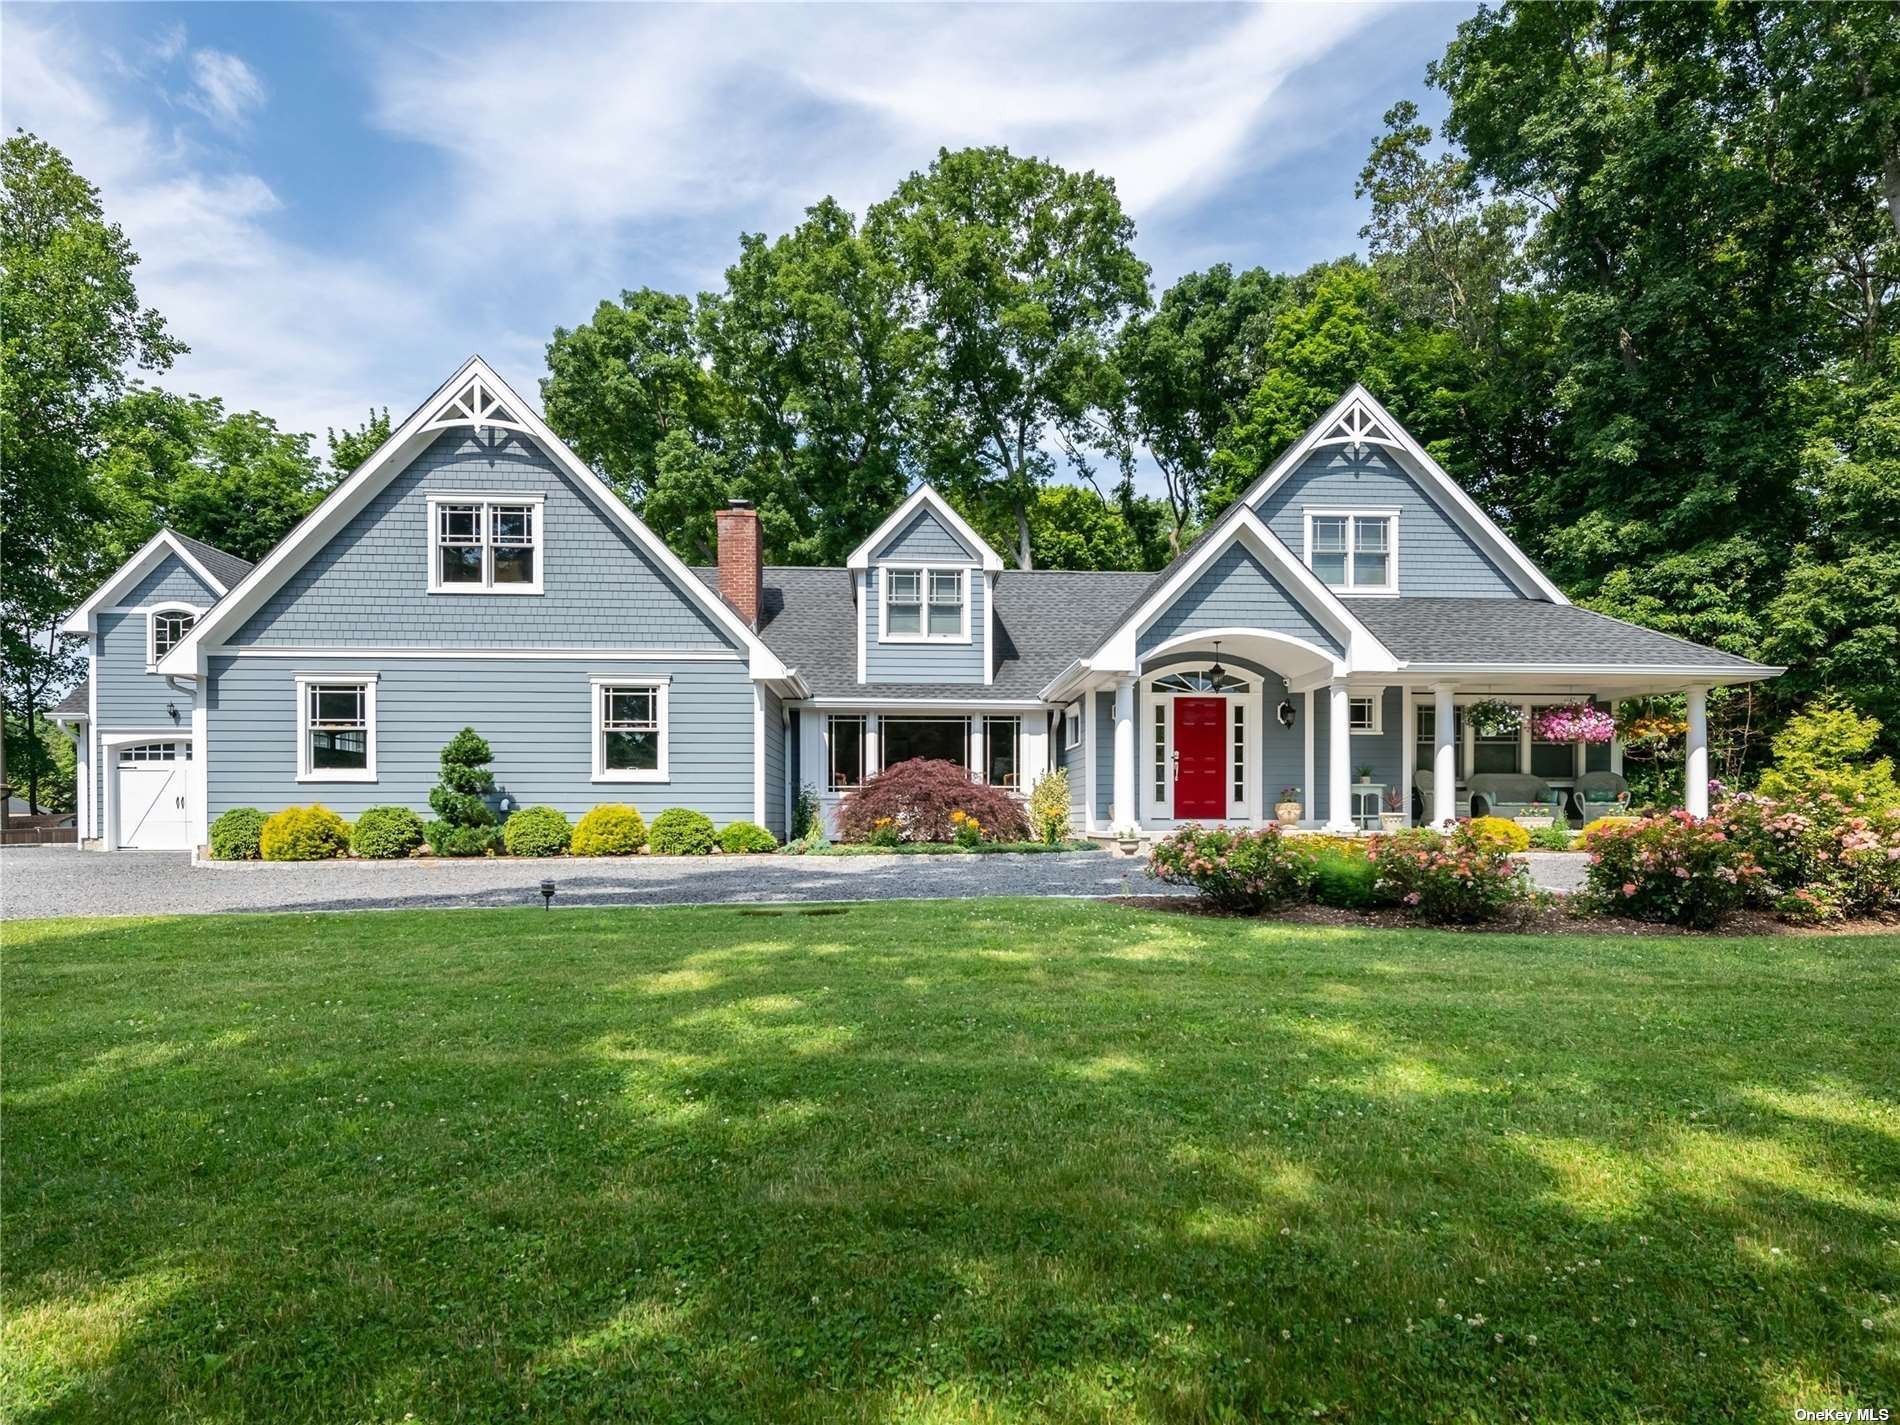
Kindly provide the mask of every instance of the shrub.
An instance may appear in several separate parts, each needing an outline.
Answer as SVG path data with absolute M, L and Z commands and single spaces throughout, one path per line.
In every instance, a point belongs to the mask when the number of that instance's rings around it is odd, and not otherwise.
M 702 855 L 710 853 L 716 844 L 716 834 L 712 821 L 702 813 L 684 808 L 671 808 L 662 811 L 654 820 L 648 839 L 649 850 L 656 855 Z
M 461 826 L 441 820 L 432 820 L 424 824 L 424 836 L 432 853 L 441 857 L 474 857 L 494 854 L 501 846 L 500 830 L 493 825 L 481 826 Z
M 1320 838 L 1302 838 L 1294 843 L 1294 850 L 1308 859 L 1313 873 L 1311 895 L 1316 904 L 1340 909 L 1363 910 L 1375 907 L 1385 899 L 1377 890 L 1375 865 L 1368 859 L 1366 843 L 1350 843 L 1331 838 L 1326 842 L 1307 847 L 1305 841 L 1319 842 Z
M 265 815 L 256 808 L 243 807 L 227 810 L 212 823 L 209 834 L 209 844 L 212 855 L 217 859 L 234 860 L 254 860 L 260 857 L 260 836 L 266 820 Z
M 407 808 L 399 806 L 379 806 L 367 809 L 358 818 L 351 832 L 351 849 L 358 856 L 373 859 L 393 859 L 407 856 L 423 843 L 423 826 L 419 817 Z
M 1067 769 L 1059 767 L 1048 772 L 1034 784 L 1028 800 L 1028 817 L 1032 836 L 1050 845 L 1058 844 L 1068 836 L 1071 822 L 1071 789 Z
M 822 808 L 817 788 L 812 783 L 804 783 L 800 786 L 794 805 L 791 827 L 791 834 L 794 841 L 808 842 L 815 836 L 823 837 L 823 821 Z
M 1213 906 L 1234 913 L 1256 913 L 1305 898 L 1314 883 L 1313 860 L 1282 835 L 1276 825 L 1256 830 L 1183 828 L 1154 845 L 1150 855 L 1150 874 L 1167 883 L 1190 885 Z
M 949 842 L 953 837 L 952 811 L 960 811 L 974 817 L 994 840 L 1027 840 L 1030 825 L 1022 807 L 1006 790 L 976 782 L 962 766 L 943 759 L 911 759 L 884 769 L 847 797 L 839 811 L 840 840 L 870 841 L 873 827 L 881 819 L 888 818 L 900 841 Z
M 439 780 L 428 796 L 430 807 L 442 821 L 454 826 L 474 827 L 495 825 L 496 818 L 485 799 L 495 789 L 494 778 L 485 765 L 492 760 L 492 751 L 488 743 L 471 728 L 465 727 L 446 743 L 439 754 Z
M 647 827 L 637 808 L 622 804 L 602 804 L 585 813 L 571 834 L 570 851 L 575 856 L 610 856 L 635 854 L 647 845 Z
M 510 855 L 528 857 L 556 856 L 566 852 L 570 844 L 572 830 L 565 816 L 557 809 L 543 804 L 520 809 L 512 814 L 503 825 L 501 834 L 505 848 Z
M 1864 812 L 1900 805 L 1900 783 L 1896 783 L 1892 759 L 1886 757 L 1870 758 L 1882 728 L 1876 719 L 1863 717 L 1831 698 L 1821 698 L 1791 720 L 1773 739 L 1774 766 L 1760 778 L 1759 792 L 1778 801 L 1801 800 L 1827 793 Z
M 778 841 L 769 830 L 755 823 L 747 821 L 732 822 L 721 830 L 718 837 L 718 843 L 723 851 L 729 854 L 760 854 L 775 851 L 778 847 Z
M 262 859 L 269 861 L 303 861 L 335 858 L 345 854 L 349 845 L 349 828 L 340 816 L 319 804 L 310 806 L 286 808 L 269 817 L 262 825 L 259 842 Z
M 1554 826 L 1546 828 L 1537 828 L 1529 832 L 1529 843 L 1532 848 L 1548 851 L 1566 851 L 1572 848 L 1574 841 L 1573 835 L 1566 827 Z
M 1583 827 L 1578 835 L 1577 844 L 1585 850 L 1592 849 L 1597 836 L 1606 831 L 1610 831 L 1633 824 L 1642 818 L 1631 815 L 1614 815 L 1601 817 L 1591 821 Z
M 900 834 L 895 818 L 887 816 L 875 819 L 865 837 L 866 844 L 878 847 L 894 847 L 900 844 Z
M 1600 829 L 1589 840 L 1590 857 L 1586 874 L 1585 903 L 1606 912 L 1643 920 L 1701 929 L 1713 927 L 1748 898 L 1750 882 L 1764 874 L 1749 852 L 1739 847 L 1717 820 L 1700 821 L 1681 810 L 1665 815 L 1633 820 Z
M 1487 816 L 1473 819 L 1467 823 L 1468 834 L 1482 844 L 1494 846 L 1507 852 L 1520 852 L 1529 849 L 1531 838 L 1528 830 L 1505 818 Z
M 1422 919 L 1444 923 L 1476 923 L 1498 917 L 1527 894 L 1527 883 L 1520 869 L 1504 848 L 1473 833 L 1468 823 L 1462 823 L 1447 837 L 1430 830 L 1411 830 L 1375 838 L 1367 853 L 1375 868 L 1375 890 Z
M 1900 911 L 1900 807 L 1867 814 L 1830 793 L 1783 801 L 1743 794 L 1719 803 L 1713 817 L 1737 849 L 1750 855 L 1763 874 L 1746 882 L 1749 903 L 1773 907 L 1787 917 L 1804 921 L 1822 921 L 1856 914 L 1886 914 Z

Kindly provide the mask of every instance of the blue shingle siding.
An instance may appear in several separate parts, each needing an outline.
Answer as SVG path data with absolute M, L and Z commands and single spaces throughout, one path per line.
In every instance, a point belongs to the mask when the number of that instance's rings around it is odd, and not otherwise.
M 1138 647 L 1143 653 L 1178 635 L 1204 629 L 1235 626 L 1266 629 L 1300 638 L 1336 654 L 1341 651 L 1340 641 L 1300 604 L 1250 550 L 1237 543 L 1222 552 L 1139 636 Z
M 980 568 L 965 571 L 966 596 L 969 600 L 970 642 L 881 642 L 879 636 L 882 575 L 873 567 L 862 614 L 866 621 L 866 684 L 916 684 L 920 683 L 981 684 L 984 678 L 983 658 L 986 611 L 984 580 Z
M 979 556 L 947 526 L 930 507 L 924 506 L 870 556 L 877 562 L 896 562 L 904 559 L 959 562 L 966 560 L 976 562 Z
M 1445 596 L 1522 597 L 1518 589 L 1499 568 L 1390 456 L 1373 449 L 1355 461 L 1338 448 L 1317 451 L 1255 505 L 1261 516 L 1298 559 L 1305 555 L 1304 507 L 1398 509 L 1399 593 L 1408 596 Z
M 226 643 L 241 646 L 591 647 L 709 649 L 733 646 L 733 641 L 693 598 L 675 586 L 644 550 L 528 439 L 510 432 L 446 431 L 338 531 Z M 440 491 L 543 494 L 543 595 L 428 593 L 430 546 L 426 495 Z
M 204 609 L 215 603 L 219 595 L 175 555 L 167 554 L 161 562 L 115 602 L 115 606 L 134 607 L 148 607 L 167 602 L 174 602 Z
M 743 661 L 510 660 L 506 659 L 314 659 L 221 656 L 210 660 L 208 735 L 210 744 L 209 813 L 213 817 L 234 806 L 255 806 L 267 811 L 319 801 L 351 817 L 370 805 L 401 804 L 428 816 L 427 797 L 438 776 L 440 747 L 462 726 L 472 726 L 491 743 L 497 787 L 520 804 L 547 803 L 574 817 L 603 802 L 631 803 L 648 818 L 673 805 L 698 809 L 720 823 L 753 818 L 752 685 Z M 295 678 L 300 673 L 373 673 L 378 673 L 376 726 L 378 782 L 298 783 Z M 669 675 L 669 782 L 662 783 L 592 782 L 592 676 L 639 679 Z
M 1096 731 L 1095 761 L 1096 767 L 1095 801 L 1098 824 L 1107 826 L 1111 815 L 1114 784 L 1114 695 L 1111 691 L 1094 692 Z
M 764 702 L 765 766 L 765 826 L 782 841 L 787 838 L 786 809 L 786 734 L 781 700 L 768 689 L 760 688 Z

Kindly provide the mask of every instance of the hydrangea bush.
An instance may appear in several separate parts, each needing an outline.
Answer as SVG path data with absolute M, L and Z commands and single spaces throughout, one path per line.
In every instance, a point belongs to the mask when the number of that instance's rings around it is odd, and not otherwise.
M 1849 915 L 1900 914 L 1900 808 L 1868 806 L 1825 791 L 1783 799 L 1746 794 L 1731 796 L 1716 808 L 1714 818 L 1734 846 L 1750 855 L 1763 874 L 1748 881 L 1750 902 L 1772 908 L 1792 919 L 1816 923 Z
M 1528 881 L 1508 848 L 1472 829 L 1469 823 L 1461 823 L 1447 836 L 1428 829 L 1413 829 L 1375 838 L 1367 852 L 1375 870 L 1375 891 L 1420 918 L 1441 923 L 1477 923 L 1499 917 L 1528 895 Z
M 1752 855 L 1733 840 L 1719 819 L 1699 820 L 1683 810 L 1601 826 L 1590 837 L 1584 902 L 1602 912 L 1697 929 L 1710 929 L 1750 899 L 1752 884 L 1765 874 Z
M 1312 861 L 1273 825 L 1261 829 L 1183 828 L 1155 844 L 1150 855 L 1150 873 L 1162 882 L 1193 886 L 1213 907 L 1235 913 L 1256 913 L 1308 898 L 1316 876 Z

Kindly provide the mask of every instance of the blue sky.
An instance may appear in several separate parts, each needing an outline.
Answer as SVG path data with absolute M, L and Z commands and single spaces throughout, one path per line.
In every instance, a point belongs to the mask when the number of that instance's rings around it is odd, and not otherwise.
M 1434 119 L 1443 109 L 1423 75 L 1472 5 L 793 7 L 90 5 L 0 5 L 0 122 L 32 130 L 69 153 L 141 254 L 140 293 L 193 349 L 164 383 L 259 410 L 300 431 L 359 421 L 372 403 L 404 413 L 473 350 L 532 395 L 550 330 L 585 320 L 598 300 L 641 285 L 693 292 L 716 284 L 744 229 L 778 233 L 827 192 L 860 213 L 944 146 L 995 142 L 1115 176 L 1158 284 L 1215 261 L 1293 269 L 1361 247 L 1353 182 L 1386 107 L 1410 96 Z

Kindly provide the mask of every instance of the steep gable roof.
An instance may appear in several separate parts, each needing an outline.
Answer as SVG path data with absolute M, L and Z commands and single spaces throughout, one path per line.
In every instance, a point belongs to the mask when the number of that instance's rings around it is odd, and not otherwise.
M 183 535 L 164 526 L 111 574 L 106 580 L 61 623 L 62 632 L 79 636 L 89 633 L 94 616 L 102 608 L 110 607 L 123 592 L 131 588 L 168 555 L 179 559 L 205 584 L 219 601 L 253 568 L 249 563 L 206 543 Z
M 921 509 L 928 508 L 975 554 L 986 571 L 997 572 L 1003 569 L 1002 559 L 934 488 L 927 483 L 920 486 L 887 517 L 870 536 L 847 556 L 846 567 L 854 571 L 868 568 L 871 557 Z

